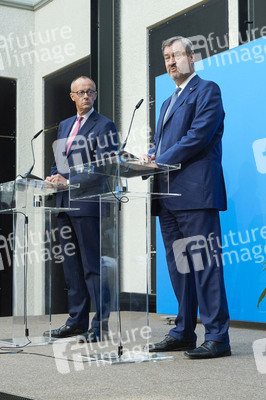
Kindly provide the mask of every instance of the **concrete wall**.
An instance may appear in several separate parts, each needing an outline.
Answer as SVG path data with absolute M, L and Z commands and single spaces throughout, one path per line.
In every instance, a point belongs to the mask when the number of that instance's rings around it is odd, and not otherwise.
M 43 77 L 48 75 L 90 54 L 90 3 L 86 0 L 55 0 L 36 12 L 35 23 L 37 32 L 48 32 L 50 37 L 49 43 L 45 45 L 49 50 L 50 60 L 46 62 L 41 62 L 36 65 L 34 78 L 35 84 L 35 90 L 36 96 L 34 106 L 34 112 L 36 116 L 36 126 L 35 130 L 38 131 L 44 125 L 43 104 Z M 43 147 L 39 146 L 39 166 L 43 168 Z M 43 175 L 43 169 L 40 173 Z
M 33 108 L 34 100 L 34 79 L 33 81 L 35 67 L 34 63 L 26 61 L 24 54 L 32 51 L 33 47 L 30 43 L 29 34 L 35 31 L 35 23 L 34 12 L 23 10 L 19 10 L 12 8 L 1 6 L 0 7 L 1 44 L 0 42 L 2 67 L 0 72 L 1 76 L 15 79 L 17 82 L 17 148 L 25 157 L 17 157 L 17 173 L 22 173 L 26 172 L 28 165 L 25 161 L 31 162 L 30 151 L 29 147 L 30 143 L 27 139 L 33 135 L 35 123 L 35 117 Z M 24 163 L 19 162 L 23 159 Z
M 0 23 L 1 29 L 0 48 L 4 69 L 0 69 L 0 77 L 10 77 L 17 80 L 17 147 L 18 151 L 17 164 L 17 173 L 25 173 L 31 164 L 30 138 L 43 127 L 43 77 L 90 54 L 90 7 L 88 0 L 55 0 L 34 12 L 10 7 L 0 6 Z M 43 175 L 43 142 L 41 137 L 34 144 L 36 151 L 36 166 L 34 171 L 36 175 Z

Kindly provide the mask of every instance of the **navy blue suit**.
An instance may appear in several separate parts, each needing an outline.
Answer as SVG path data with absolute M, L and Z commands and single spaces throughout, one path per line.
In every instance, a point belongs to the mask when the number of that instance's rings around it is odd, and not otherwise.
M 169 190 L 173 193 L 181 193 L 180 197 L 166 197 L 153 202 L 154 213 L 159 216 L 171 281 L 179 304 L 179 310 L 176 320 L 176 327 L 171 330 L 169 334 L 179 340 L 195 341 L 196 337 L 195 331 L 198 306 L 201 319 L 205 327 L 205 339 L 221 342 L 229 342 L 228 332 L 229 322 L 229 316 L 224 284 L 221 251 L 221 238 L 219 210 L 226 210 L 226 193 L 221 162 L 224 113 L 220 90 L 216 83 L 203 80 L 196 75 L 189 82 L 179 96 L 164 122 L 164 116 L 170 102 L 170 97 L 162 105 L 155 136 L 155 142 L 149 153 L 155 155 L 161 138 L 160 155 L 156 156 L 156 162 L 171 165 L 181 163 L 181 170 L 170 173 L 170 181 Z M 155 190 L 163 193 L 167 191 L 165 176 L 157 176 L 155 180 Z
M 72 327 L 79 328 L 84 331 L 88 330 L 89 320 L 90 302 L 92 301 L 96 309 L 96 313 L 91 323 L 91 328 L 99 328 L 101 318 L 107 322 L 109 316 L 108 299 L 108 288 L 106 288 L 105 299 L 102 310 L 100 310 L 100 245 L 99 202 L 73 201 L 69 204 L 69 197 L 68 192 L 57 193 L 56 207 L 67 207 L 78 208 L 78 210 L 58 213 L 58 224 L 62 249 L 64 274 L 68 290 L 68 297 L 69 317 L 66 324 Z M 77 139 L 73 141 L 67 156 L 65 152 L 67 138 L 76 119 L 76 115 L 60 123 L 58 133 L 58 145 L 55 154 L 55 161 L 51 169 L 51 174 L 55 175 L 58 173 L 69 180 L 69 167 L 73 166 L 78 158 L 79 163 L 87 163 L 102 159 L 116 150 L 118 145 L 116 127 L 112 121 L 94 110 L 79 131 Z M 69 252 L 70 246 L 74 246 L 74 250 Z M 83 145 L 79 146 L 82 141 Z

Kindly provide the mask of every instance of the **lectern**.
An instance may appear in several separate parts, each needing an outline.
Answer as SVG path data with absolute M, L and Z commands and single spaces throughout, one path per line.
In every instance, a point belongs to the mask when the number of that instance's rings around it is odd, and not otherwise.
M 12 319 L 10 326 L 6 326 L 6 337 L 0 338 L 0 342 L 10 346 L 23 346 L 29 343 L 36 344 L 41 344 L 51 341 L 51 337 L 43 338 L 43 332 L 50 329 L 51 323 L 51 265 L 53 260 L 60 265 L 62 256 L 60 247 L 57 243 L 58 231 L 51 228 L 51 214 L 67 209 L 61 209 L 45 206 L 47 197 L 59 191 L 64 191 L 69 189 L 68 185 L 50 183 L 38 180 L 18 178 L 16 180 L 0 184 L 0 213 L 11 214 L 13 221 L 13 228 L 7 237 L 1 237 L 1 247 L 6 255 L 6 262 L 1 268 L 12 268 L 13 281 L 12 290 Z
M 172 166 L 148 162 L 144 162 L 124 156 L 119 155 L 87 164 L 83 164 L 70 168 L 70 200 L 98 202 L 100 210 L 101 292 L 101 308 L 103 316 L 109 315 L 108 321 L 109 329 L 108 340 L 101 345 L 105 359 L 109 359 L 112 363 L 140 361 L 154 359 L 154 355 L 142 352 L 143 346 L 147 346 L 152 337 L 149 319 L 149 299 L 152 295 L 151 288 L 150 260 L 152 251 L 151 246 L 151 225 L 150 220 L 151 202 L 167 196 L 179 196 L 179 193 L 170 193 L 169 184 L 171 174 L 179 170 L 181 165 Z M 107 321 L 102 319 L 102 324 L 106 327 Z

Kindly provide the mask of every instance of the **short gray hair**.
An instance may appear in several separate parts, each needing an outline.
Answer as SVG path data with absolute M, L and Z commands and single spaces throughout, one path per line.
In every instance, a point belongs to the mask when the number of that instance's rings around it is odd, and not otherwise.
M 194 52 L 193 45 L 193 44 L 190 40 L 190 39 L 180 36 L 175 36 L 173 37 L 172 37 L 163 41 L 162 44 L 162 52 L 164 55 L 164 51 L 165 47 L 170 46 L 176 41 L 181 41 L 188 56 L 189 55 L 193 52 Z
M 94 90 L 96 90 L 96 85 L 94 81 L 90 78 L 87 76 L 81 76 L 77 77 L 72 81 L 70 87 L 72 93 L 74 83 L 79 79 L 83 79 L 87 80 L 87 79 L 91 81 L 94 87 Z

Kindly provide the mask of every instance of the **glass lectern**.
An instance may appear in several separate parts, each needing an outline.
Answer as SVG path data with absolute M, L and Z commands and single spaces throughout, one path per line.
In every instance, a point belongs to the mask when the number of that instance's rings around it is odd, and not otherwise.
M 180 196 L 176 193 L 170 193 L 169 186 L 170 172 L 180 170 L 180 165 L 171 166 L 149 162 L 143 162 L 130 158 L 115 156 L 91 163 L 77 166 L 70 168 L 70 200 L 98 202 L 100 210 L 101 264 L 101 294 L 102 330 L 103 338 L 108 324 L 108 331 L 107 341 L 102 342 L 102 354 L 93 357 L 103 357 L 112 363 L 144 361 L 156 358 L 151 353 L 143 352 L 143 347 L 147 346 L 152 336 L 149 325 L 149 299 L 152 295 L 150 287 L 151 287 L 150 261 L 151 257 L 151 234 L 150 229 L 151 201 L 168 196 Z
M 5 327 L 6 337 L 0 338 L 0 342 L 10 346 L 22 346 L 30 343 L 41 344 L 51 341 L 51 337 L 43 337 L 43 332 L 51 329 L 51 261 L 56 258 L 60 261 L 60 246 L 56 245 L 56 229 L 52 231 L 51 226 L 51 214 L 61 211 L 61 209 L 45 206 L 47 198 L 58 191 L 65 191 L 69 189 L 68 185 L 50 183 L 38 180 L 19 178 L 15 180 L 0 184 L 0 213 L 11 214 L 13 221 L 13 228 L 7 237 L 1 236 L 1 248 L 5 250 L 6 256 L 2 268 L 12 268 L 13 281 L 12 290 L 12 315 L 9 326 L 7 318 Z

